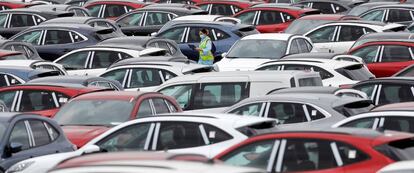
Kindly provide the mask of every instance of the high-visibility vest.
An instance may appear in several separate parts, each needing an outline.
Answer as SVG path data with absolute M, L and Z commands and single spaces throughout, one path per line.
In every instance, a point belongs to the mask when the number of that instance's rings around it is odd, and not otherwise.
M 212 50 L 208 51 L 207 55 L 204 55 L 203 51 L 201 51 L 199 52 L 199 56 L 201 59 L 201 60 L 205 61 L 210 60 L 214 60 L 214 56 L 213 56 L 211 51 Z M 212 40 L 207 36 L 206 37 L 206 38 L 202 40 L 201 41 L 199 47 L 200 48 L 204 50 L 207 46 L 208 41 Z

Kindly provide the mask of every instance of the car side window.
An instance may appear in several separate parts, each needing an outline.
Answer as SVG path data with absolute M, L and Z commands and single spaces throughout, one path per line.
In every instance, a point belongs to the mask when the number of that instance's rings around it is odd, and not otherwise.
M 256 70 L 256 71 L 263 70 L 282 70 L 283 65 L 267 65 L 269 66 L 264 66 Z
M 5 28 L 6 27 L 8 15 L 6 14 L 0 14 L 0 28 Z
M 35 142 L 35 146 L 40 146 L 48 144 L 52 141 L 48 132 L 48 131 L 42 121 L 38 120 L 29 120 L 29 122 L 33 135 L 34 140 Z
M 414 101 L 414 95 L 409 85 L 391 84 L 382 84 L 381 90 L 379 96 L 379 100 L 378 105 L 382 105 L 386 104 L 403 102 Z
M 34 22 L 33 17 L 32 15 L 24 14 L 12 14 L 11 18 L 10 27 L 23 27 L 32 26 L 36 25 L 35 20 Z
M 0 92 L 0 100 L 4 102 L 9 110 L 10 108 L 11 110 L 12 106 L 16 93 L 18 92 L 16 91 L 2 91 L 4 92 Z
M 305 115 L 305 112 L 302 104 L 294 103 L 273 102 L 272 102 L 268 110 L 267 117 L 270 118 L 274 118 L 279 120 L 280 124 L 286 124 L 297 123 L 306 122 L 308 121 Z
M 327 26 L 318 29 L 306 35 L 308 37 L 313 41 L 311 42 L 318 43 L 333 42 L 334 40 L 333 36 L 334 38 L 335 28 L 337 26 Z
M 311 70 L 316 72 L 320 72 L 319 73 L 321 77 L 323 79 L 321 80 L 326 79 L 333 77 L 333 75 L 327 71 L 321 68 L 314 66 L 310 67 L 312 68 Z
M 292 40 L 291 45 L 289 52 L 289 54 L 296 54 L 300 53 L 299 47 L 297 43 L 297 39 L 293 39 L 295 40 Z
M 159 25 L 163 25 L 169 21 L 173 19 L 171 15 L 169 13 L 155 12 L 148 12 L 146 18 L 145 22 L 145 26 Z
M 322 12 L 320 13 L 327 14 L 333 14 L 334 12 L 331 7 L 331 3 L 321 2 L 313 2 L 312 4 L 312 8 L 314 9 L 318 9 Z
M 334 13 L 341 13 L 347 11 L 347 9 L 340 5 L 334 4 L 333 3 L 331 4 L 330 5 L 334 11 Z
M 96 51 L 95 50 L 94 55 L 92 62 L 92 69 L 99 68 L 108 68 L 110 65 L 119 60 L 122 59 L 122 58 L 118 52 L 114 51 Z
M 131 14 L 123 18 L 116 22 L 122 27 L 129 26 L 140 26 L 141 24 L 142 19 L 143 17 L 143 13 L 135 13 Z
M 196 27 L 191 27 L 188 37 L 188 41 L 186 42 L 191 43 L 198 43 L 202 40 L 201 39 L 199 34 L 202 28 Z M 215 39 L 215 35 L 214 37 L 213 32 L 211 28 L 204 28 L 207 29 L 209 31 L 209 35 L 208 36 L 214 41 Z
M 212 39 L 215 41 L 216 40 L 222 40 L 230 37 L 228 34 L 223 31 L 222 31 L 218 29 L 212 29 L 212 31 L 214 35 Z
M 71 32 L 60 30 L 47 30 L 45 39 L 44 43 L 45 45 L 62 44 L 72 43 L 72 39 L 70 33 Z
M 389 11 L 388 18 L 386 22 L 404 22 L 411 21 L 413 20 L 411 11 L 410 10 L 396 9 L 389 9 Z
M 220 129 L 212 125 L 206 124 L 200 124 L 199 128 L 201 125 L 203 129 L 204 128 L 206 135 L 209 141 L 209 144 L 213 144 L 229 140 L 233 138 L 231 135 Z
M 256 13 L 256 11 L 251 11 L 247 12 L 244 12 L 241 14 L 237 16 L 235 17 L 239 19 L 240 19 L 242 24 L 255 25 L 254 21 Z
M 156 150 L 177 149 L 195 147 L 206 145 L 204 141 L 200 130 L 199 129 L 199 124 L 195 123 L 187 122 L 162 122 L 160 127 Z
M 73 9 L 69 11 L 72 11 L 76 14 L 73 16 L 81 16 L 81 17 L 85 16 L 89 16 L 88 13 L 81 9 Z
M 129 88 L 134 88 L 145 87 L 156 86 L 162 84 L 162 80 L 158 69 L 142 68 L 134 68 L 131 73 Z
M 261 25 L 267 25 L 283 23 L 284 21 L 281 16 L 281 13 L 277 11 L 272 11 L 262 10 L 260 14 L 259 20 L 258 24 Z
M 117 17 L 122 15 L 128 12 L 126 6 L 122 5 L 114 4 L 106 4 L 104 15 L 103 17 L 105 18 L 112 17 Z
M 306 53 L 311 52 L 312 48 L 313 47 L 308 46 L 308 44 L 311 45 L 304 39 L 299 38 L 297 39 L 296 39 L 298 43 L 300 52 L 302 53 Z
M 383 19 L 383 15 L 384 17 L 385 10 L 375 10 L 370 12 L 366 14 L 365 14 L 362 16 L 360 17 L 365 20 L 376 21 L 382 21 Z
M 153 114 L 150 103 L 150 99 L 146 99 L 142 101 L 139 107 L 137 114 L 137 118 L 146 117 L 144 116 L 149 116 L 153 115 Z
M 222 15 L 229 16 L 233 15 L 233 13 L 231 5 L 227 4 L 212 4 L 211 13 L 209 14 L 214 15 Z
M 363 29 L 364 29 L 363 27 L 355 26 L 341 26 L 340 33 L 339 32 L 339 37 L 338 41 L 341 42 L 351 41 L 355 41 L 363 35 L 365 34 Z
M 30 147 L 29 137 L 26 126 L 24 122 L 25 121 L 18 121 L 14 126 L 12 131 L 11 132 L 8 145 L 9 144 L 12 143 L 18 143 L 22 145 L 22 150 L 25 150 L 30 148 L 31 146 Z
M 163 89 L 159 91 L 161 93 L 165 95 L 171 96 L 175 98 L 179 104 L 181 108 L 185 109 L 186 108 L 189 106 L 192 95 L 193 86 L 191 85 L 178 85 L 174 86 L 171 86 Z
M 337 147 L 343 163 L 343 167 L 344 166 L 360 162 L 370 159 L 368 155 L 355 147 L 345 143 L 341 142 L 335 142 L 335 143 Z
M 100 148 L 104 150 L 109 152 L 120 151 L 140 151 L 145 150 L 145 145 L 149 139 L 150 138 L 147 138 L 151 125 L 150 123 L 142 123 L 138 124 L 134 124 L 119 130 L 111 134 L 102 140 L 96 143 Z
M 74 43 L 79 42 L 86 40 L 83 38 L 83 37 L 78 34 L 74 32 L 69 32 L 70 35 L 72 39 L 72 42 L 76 42 Z
M 38 90 L 25 90 L 24 92 L 23 90 L 22 98 L 20 103 L 20 107 L 19 111 L 24 112 L 35 111 L 39 111 L 43 110 L 52 109 L 59 107 L 61 105 L 57 105 L 56 100 L 54 100 L 54 96 L 55 98 L 56 96 L 54 92 Z
M 152 99 L 155 111 L 156 111 L 156 114 L 170 113 L 169 107 L 168 106 L 164 99 L 160 98 L 156 98 Z
M 160 41 L 155 41 L 157 42 L 153 42 L 148 45 L 148 47 L 156 47 L 164 49 L 168 51 L 169 51 L 170 54 L 174 54 L 173 53 L 170 48 L 167 44 L 166 42 Z
M 88 51 L 80 51 L 71 54 L 56 62 L 62 65 L 67 69 L 70 70 L 85 69 L 86 63 L 87 60 L 90 52 Z
M 195 107 L 200 108 L 204 108 L 223 107 L 232 105 L 242 100 L 243 99 L 248 97 L 248 92 L 246 87 L 246 83 L 209 83 L 205 84 L 201 84 L 200 89 L 196 94 L 195 99 Z
M 269 164 L 270 158 L 275 142 L 274 140 L 261 140 L 263 141 L 258 141 L 253 143 L 247 144 L 238 148 L 233 151 L 232 151 L 220 159 L 221 160 L 226 164 L 232 165 L 235 166 L 245 166 L 266 169 L 267 165 Z
M 369 129 L 373 128 L 374 122 L 376 118 L 377 117 L 371 117 L 369 118 L 363 118 L 351 121 L 345 124 L 341 125 L 341 127 L 346 127 L 363 128 Z
M 360 85 L 352 88 L 355 89 L 359 90 L 367 94 L 368 98 L 372 98 L 373 94 L 374 94 L 374 90 L 376 85 L 374 84 L 369 84 L 365 85 Z
M 128 69 L 116 69 L 118 70 L 113 70 L 105 73 L 100 76 L 101 77 L 103 77 L 109 79 L 115 80 L 119 82 L 123 85 L 124 85 L 124 80 L 127 70 Z
M 394 45 L 384 45 L 384 48 L 382 53 L 381 62 L 397 62 L 412 61 L 413 59 L 411 56 L 411 47 L 406 46 Z
M 384 129 L 389 130 L 399 131 L 411 133 L 414 132 L 414 118 L 409 117 L 395 116 L 386 116 L 385 119 L 383 127 Z
M 100 10 L 101 9 L 103 5 L 93 5 L 91 6 L 86 7 L 89 11 L 91 15 L 91 16 L 96 17 L 101 17 L 99 16 Z
M 15 38 L 14 40 L 19 41 L 21 41 L 33 44 L 34 45 L 39 45 L 40 43 L 42 32 L 42 30 L 33 30 L 35 31 L 30 31 L 23 34 Z
M 178 43 L 182 42 L 182 38 L 184 33 L 185 27 L 180 27 L 178 28 L 173 28 L 166 31 L 162 33 L 161 33 L 159 37 L 169 39 L 174 41 Z
M 260 103 L 255 103 L 242 106 L 233 110 L 228 113 L 233 114 L 242 115 L 255 116 L 260 116 L 261 111 L 263 106 L 263 103 L 258 102 Z
M 359 57 L 363 59 L 365 63 L 375 63 L 376 61 L 376 59 L 379 49 L 380 46 L 375 46 L 375 45 L 373 46 L 367 46 L 359 49 L 353 52 L 352 51 L 352 55 Z

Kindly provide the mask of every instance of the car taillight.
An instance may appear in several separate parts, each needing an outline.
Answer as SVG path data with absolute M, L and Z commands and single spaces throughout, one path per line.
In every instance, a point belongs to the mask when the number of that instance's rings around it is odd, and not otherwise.
M 339 85 L 339 88 L 346 89 L 351 89 L 353 85 L 351 84 L 342 84 L 344 85 Z

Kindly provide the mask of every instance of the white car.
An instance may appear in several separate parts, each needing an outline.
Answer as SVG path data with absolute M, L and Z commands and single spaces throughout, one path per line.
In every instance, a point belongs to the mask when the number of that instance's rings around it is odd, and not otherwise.
M 70 75 L 87 75 L 96 76 L 100 74 L 113 63 L 120 60 L 135 57 L 139 57 L 145 55 L 150 55 L 154 53 L 165 52 L 165 50 L 160 48 L 146 48 L 148 49 L 140 48 L 127 48 L 98 45 L 86 48 L 77 49 L 70 52 L 58 58 L 53 62 L 60 64 L 64 66 Z
M 330 86 L 339 87 L 345 85 L 351 85 L 363 80 L 367 80 L 375 77 L 368 69 L 365 64 L 358 62 L 345 61 L 341 60 L 325 59 L 324 56 L 332 56 L 332 54 L 322 53 L 306 53 L 304 54 L 298 54 L 287 56 L 280 60 L 273 61 L 267 62 L 259 66 L 256 70 L 291 70 L 312 71 L 319 72 L 324 86 Z
M 388 24 L 380 22 L 367 21 L 359 20 L 347 20 L 343 21 L 336 21 L 321 25 L 310 31 L 304 34 L 304 36 L 308 37 L 313 41 L 314 45 L 318 52 L 340 53 L 347 52 L 351 47 L 357 39 L 358 39 L 363 35 L 368 33 L 398 31 L 402 31 L 406 28 L 404 25 L 392 23 Z
M 241 23 L 241 20 L 237 18 L 220 15 L 186 15 L 188 16 L 184 16 L 173 19 L 175 21 L 192 21 L 190 20 L 199 21 L 209 21 L 226 22 L 230 22 L 235 24 L 240 23 Z
M 410 161 L 399 161 L 388 165 L 384 167 L 378 171 L 376 172 L 379 173 L 410 173 L 414 172 L 414 161 L 412 160 L 408 160 Z
M 278 33 L 276 34 L 257 34 L 251 35 L 244 37 L 235 43 L 233 45 L 227 53 L 223 53 L 221 60 L 215 64 L 219 71 L 243 71 L 254 70 L 258 66 L 263 63 L 272 60 L 279 59 L 286 55 L 290 54 L 305 53 L 313 51 L 313 46 L 312 41 L 308 38 L 299 35 L 285 34 Z
M 261 129 L 272 128 L 276 125 L 277 120 L 264 118 L 241 116 L 222 114 L 192 114 L 180 113 L 142 118 L 126 122 L 115 127 L 107 131 L 89 142 L 77 151 L 66 153 L 55 154 L 29 159 L 18 163 L 11 167 L 8 171 L 20 169 L 20 173 L 44 173 L 62 161 L 77 156 L 87 153 L 102 151 L 112 152 L 126 150 L 168 151 L 174 153 L 183 153 L 200 154 L 205 156 L 211 158 L 228 148 L 248 138 L 248 134 L 255 134 L 257 129 L 254 128 L 259 125 Z
M 119 81 L 121 83 L 125 90 L 136 91 L 152 91 L 160 85 L 169 80 L 177 76 L 180 76 L 188 74 L 192 74 L 200 72 L 209 72 L 214 71 L 212 66 L 203 65 L 195 63 L 185 62 L 174 62 L 168 61 L 167 57 L 162 61 L 156 61 L 157 59 L 161 60 L 163 57 L 141 57 L 137 58 L 132 58 L 125 60 L 119 62 L 112 65 L 103 73 L 98 76 L 106 78 Z
M 42 60 L 2 60 L 0 64 L 2 66 L 14 66 L 25 67 L 29 67 L 33 69 L 44 69 L 55 70 L 59 72 L 61 76 L 62 75 L 68 75 L 68 73 L 65 68 L 61 65 L 53 62 Z

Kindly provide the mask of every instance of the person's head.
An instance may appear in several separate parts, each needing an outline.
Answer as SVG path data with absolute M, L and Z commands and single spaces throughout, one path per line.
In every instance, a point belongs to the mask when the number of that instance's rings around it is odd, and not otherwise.
M 209 34 L 209 31 L 206 29 L 204 28 L 200 30 L 199 34 L 202 39 L 205 37 Z

